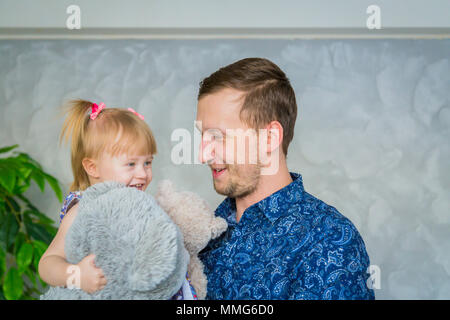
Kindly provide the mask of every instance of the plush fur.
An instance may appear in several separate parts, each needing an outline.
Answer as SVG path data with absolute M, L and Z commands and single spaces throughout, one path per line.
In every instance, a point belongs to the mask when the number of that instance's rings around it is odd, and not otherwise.
M 179 290 L 185 278 L 189 256 L 183 245 L 183 238 L 179 229 L 156 202 L 153 197 L 134 188 L 129 188 L 115 182 L 105 182 L 90 187 L 84 192 L 79 204 L 78 213 L 66 236 L 65 245 L 66 258 L 69 263 L 76 264 L 86 256 L 92 253 L 96 255 L 95 264 L 102 269 L 107 279 L 107 284 L 104 289 L 91 294 L 86 293 L 80 289 L 71 289 L 60 287 L 51 287 L 40 299 L 169 299 Z
M 177 192 L 170 181 L 164 180 L 159 184 L 157 193 L 155 197 L 159 204 L 178 226 L 182 231 L 184 238 L 184 244 L 190 256 L 188 271 L 191 282 L 197 293 L 198 299 L 204 299 L 206 295 L 207 283 L 207 279 L 204 273 L 204 267 L 197 254 L 207 245 L 210 240 L 218 237 L 227 229 L 228 225 L 224 219 L 215 216 L 214 211 L 210 209 L 207 203 L 195 193 L 185 191 L 183 192 Z

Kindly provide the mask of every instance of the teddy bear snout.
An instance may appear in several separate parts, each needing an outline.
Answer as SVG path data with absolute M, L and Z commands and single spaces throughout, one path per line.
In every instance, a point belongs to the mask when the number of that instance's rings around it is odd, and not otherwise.
M 214 217 L 211 224 L 211 235 L 212 239 L 214 239 L 218 237 L 227 229 L 228 225 L 225 219 L 224 219 L 220 217 Z

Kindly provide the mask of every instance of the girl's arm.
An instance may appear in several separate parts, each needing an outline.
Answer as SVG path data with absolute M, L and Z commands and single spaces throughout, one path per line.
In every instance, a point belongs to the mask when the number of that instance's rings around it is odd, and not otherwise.
M 69 267 L 75 266 L 78 267 L 80 278 L 78 282 L 82 290 L 91 293 L 102 289 L 106 284 L 106 280 L 101 269 L 96 267 L 94 263 L 95 256 L 92 254 L 85 257 L 78 264 L 74 265 L 67 263 L 64 248 L 65 236 L 77 214 L 78 208 L 78 203 L 69 210 L 62 221 L 55 237 L 44 254 L 41 257 L 38 268 L 40 277 L 47 283 L 52 286 L 61 286 L 65 287 L 67 284 L 68 277 L 74 274 L 74 269 Z

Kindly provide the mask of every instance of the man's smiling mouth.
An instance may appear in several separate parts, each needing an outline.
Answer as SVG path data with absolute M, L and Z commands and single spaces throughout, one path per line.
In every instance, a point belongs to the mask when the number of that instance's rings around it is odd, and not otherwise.
M 213 177 L 216 178 L 220 177 L 226 170 L 226 168 L 212 168 Z

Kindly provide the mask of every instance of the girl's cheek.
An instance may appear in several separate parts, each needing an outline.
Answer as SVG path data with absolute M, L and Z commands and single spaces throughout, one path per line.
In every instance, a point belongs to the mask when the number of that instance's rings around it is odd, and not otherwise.
M 148 186 L 152 180 L 153 176 L 152 175 L 152 170 L 151 167 L 148 171 Z
M 152 176 L 152 172 L 150 169 L 149 176 L 149 185 L 150 183 L 151 182 L 153 177 Z

